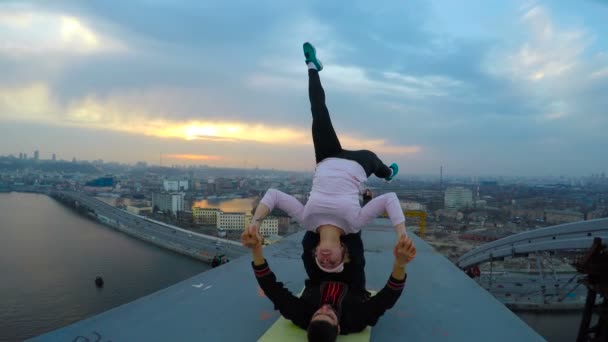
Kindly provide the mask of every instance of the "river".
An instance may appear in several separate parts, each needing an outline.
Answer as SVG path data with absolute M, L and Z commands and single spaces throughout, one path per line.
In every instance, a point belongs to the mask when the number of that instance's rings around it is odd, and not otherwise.
M 244 212 L 251 213 L 256 198 L 237 198 L 235 199 L 222 199 L 212 200 L 210 199 L 194 201 L 193 207 L 212 208 L 218 208 L 225 212 Z
M 209 265 L 135 239 L 100 224 L 78 214 L 45 195 L 17 193 L 0 193 L 0 273 L 2 277 L 0 284 L 0 341 L 18 341 L 59 328 L 154 292 L 209 269 Z M 100 289 L 95 287 L 94 280 L 97 275 L 102 275 L 106 285 Z

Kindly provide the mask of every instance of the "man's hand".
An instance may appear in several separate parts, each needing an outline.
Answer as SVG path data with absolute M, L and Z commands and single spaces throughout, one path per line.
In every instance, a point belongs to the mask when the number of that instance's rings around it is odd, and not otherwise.
M 241 241 L 244 246 L 251 249 L 253 258 L 254 265 L 264 265 L 265 261 L 263 254 L 262 246 L 263 242 L 263 237 L 258 232 L 259 226 L 251 225 L 247 227 L 241 235 Z
M 397 243 L 394 248 L 395 265 L 400 267 L 404 267 L 415 258 L 416 254 L 416 249 L 412 240 L 409 236 L 401 235 Z
M 261 248 L 263 242 L 263 238 L 258 232 L 259 227 L 254 224 L 252 224 L 246 228 L 244 232 L 241 235 L 241 241 L 244 246 L 252 249 Z

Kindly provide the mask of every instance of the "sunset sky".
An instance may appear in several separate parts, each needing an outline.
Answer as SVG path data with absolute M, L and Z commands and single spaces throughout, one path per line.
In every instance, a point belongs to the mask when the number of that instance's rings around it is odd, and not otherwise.
M 311 117 L 307 94 L 307 72 L 300 49 L 304 40 L 313 42 L 325 67 L 321 74 L 332 119 L 345 149 L 372 149 L 388 163 L 396 161 L 404 174 L 436 173 L 441 164 L 451 174 L 490 175 L 587 175 L 608 170 L 608 1 L 438 1 L 160 1 L 105 1 L 0 1 L 0 154 L 33 153 L 37 148 L 45 160 L 54 152 L 59 158 L 158 163 L 162 153 L 165 164 L 276 168 L 290 170 L 312 170 L 315 162 L 310 134 Z

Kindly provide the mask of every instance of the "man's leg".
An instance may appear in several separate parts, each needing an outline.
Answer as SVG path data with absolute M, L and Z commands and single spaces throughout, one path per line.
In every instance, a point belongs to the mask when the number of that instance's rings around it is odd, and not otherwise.
M 324 159 L 333 156 L 342 150 L 338 137 L 333 127 L 325 101 L 325 93 L 321 84 L 318 67 L 320 64 L 316 58 L 316 53 L 313 46 L 308 43 L 304 43 L 304 52 L 309 68 L 309 98 L 311 105 L 311 110 L 313 119 L 312 128 L 312 134 L 315 151 L 316 162 L 319 163 Z

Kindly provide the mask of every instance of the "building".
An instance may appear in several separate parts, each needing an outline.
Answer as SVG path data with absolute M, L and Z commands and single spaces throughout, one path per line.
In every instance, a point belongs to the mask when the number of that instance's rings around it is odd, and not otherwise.
M 209 179 L 207 182 L 205 191 L 206 190 L 208 193 L 215 194 L 216 192 L 216 187 L 215 180 L 213 179 Z
M 292 232 L 290 232 L 290 228 L 291 218 L 287 216 L 288 217 L 278 217 L 279 233 L 279 235 L 285 236 Z
M 220 209 L 214 208 L 205 208 L 195 207 L 192 209 L 194 222 L 197 224 L 208 225 L 217 225 L 217 215 Z
M 189 184 L 188 180 L 164 180 L 163 183 L 163 190 L 169 192 L 184 192 L 189 190 Z
M 587 220 L 589 220 L 601 218 L 608 217 L 608 209 L 602 208 L 598 208 L 598 209 L 591 211 L 587 213 Z
M 510 215 L 513 217 L 518 217 L 523 218 L 527 220 L 531 220 L 544 219 L 545 213 L 544 208 L 540 207 L 538 208 L 530 208 L 532 209 L 524 208 L 511 208 L 510 211 Z
M 153 208 L 147 205 L 139 205 L 135 204 L 137 205 L 130 205 L 126 207 L 128 212 L 130 212 L 137 215 L 145 216 L 151 213 L 153 209 Z
M 177 214 L 177 219 L 180 224 L 190 226 L 194 223 L 193 216 L 193 212 L 191 211 L 186 210 L 182 211 L 178 211 Z
M 404 201 L 400 203 L 401 205 L 402 210 L 422 211 L 426 211 L 426 207 L 425 205 L 418 202 L 410 201 Z
M 34 152 L 34 160 L 38 161 L 39 159 L 39 152 L 40 151 L 36 150 Z
M 236 180 L 222 177 L 217 177 L 219 178 L 209 179 L 208 189 L 209 193 L 213 193 L 219 195 L 233 192 L 237 190 L 239 186 L 240 182 Z
M 441 218 L 451 220 L 461 221 L 464 217 L 464 214 L 460 212 L 454 210 L 444 209 L 440 209 L 436 211 L 435 210 L 435 215 L 438 219 Z
M 84 184 L 84 190 L 91 192 L 107 192 L 113 190 L 116 183 L 114 177 L 110 176 L 105 176 L 103 177 L 97 178 L 89 181 Z
M 157 207 L 161 211 L 166 212 L 170 212 L 176 215 L 178 211 L 184 211 L 184 193 L 152 193 L 152 203 L 153 207 Z
M 250 222 L 252 215 L 238 212 L 227 212 L 217 211 L 217 229 L 220 231 L 243 231 Z M 271 216 L 267 216 L 260 225 L 259 233 L 264 236 L 269 236 L 278 235 L 279 229 L 279 218 Z
M 475 208 L 485 208 L 487 205 L 487 201 L 485 200 L 475 200 L 474 203 Z
M 445 192 L 444 199 L 444 205 L 446 209 L 456 210 L 461 208 L 472 207 L 473 203 L 472 192 L 471 190 L 463 187 L 448 187 Z
M 546 210 L 544 214 L 546 214 L 544 218 L 546 223 L 551 224 L 558 224 L 574 222 L 580 221 L 584 220 L 584 214 L 580 212 L 573 211 L 557 210 Z
M 52 161 L 56 161 L 56 155 L 54 152 L 52 155 Z
M 218 230 L 231 231 L 240 231 L 244 230 L 247 224 L 249 223 L 251 215 L 247 215 L 241 212 L 225 212 L 219 211 L 216 213 L 217 217 L 216 226 Z
M 279 218 L 271 216 L 268 216 L 263 220 L 259 230 L 259 233 L 265 237 L 278 235 L 279 231 Z

